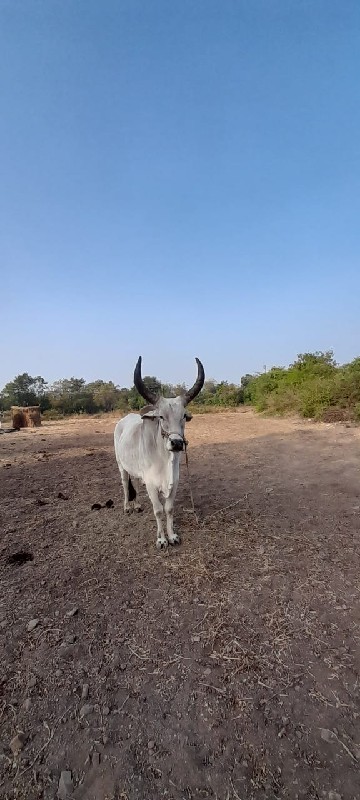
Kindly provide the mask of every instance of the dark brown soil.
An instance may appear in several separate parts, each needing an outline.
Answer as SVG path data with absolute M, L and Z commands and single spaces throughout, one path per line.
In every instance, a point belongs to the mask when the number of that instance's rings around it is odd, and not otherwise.
M 61 771 L 72 771 L 73 800 L 183 800 L 261 800 L 306 798 L 356 800 L 360 797 L 359 602 L 360 439 L 358 431 L 337 424 L 323 425 L 257 418 L 251 412 L 197 416 L 187 428 L 192 487 L 200 525 L 192 512 L 184 468 L 176 505 L 176 520 L 183 544 L 165 553 L 155 550 L 155 523 L 147 498 L 143 515 L 123 516 L 120 480 L 113 451 L 114 418 L 56 423 L 0 437 L 0 719 L 0 797 L 21 799 L 56 799 Z M 17 756 L 9 744 L 19 731 L 25 733 Z

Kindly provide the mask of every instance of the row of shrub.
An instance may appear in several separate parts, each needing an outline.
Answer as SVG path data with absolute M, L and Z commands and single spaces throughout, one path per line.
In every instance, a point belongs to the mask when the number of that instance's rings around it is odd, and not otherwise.
M 83 378 L 62 379 L 49 386 L 41 376 L 32 377 L 27 373 L 15 377 L 13 381 L 9 382 L 0 393 L 0 410 L 6 411 L 13 406 L 29 406 L 39 404 L 44 417 L 54 419 L 73 414 L 94 414 L 118 410 L 122 412 L 138 410 L 144 406 L 144 401 L 134 386 L 130 388 L 116 386 L 113 382 L 95 381 L 87 384 Z M 235 407 L 244 401 L 243 389 L 233 384 L 208 380 L 205 384 L 203 390 L 194 401 L 194 408 L 210 409 L 216 407 Z M 154 391 L 165 396 L 175 396 L 185 390 L 185 386 L 179 385 L 162 384 L 155 376 L 145 376 L 144 383 Z
M 274 367 L 260 374 L 242 376 L 239 384 L 207 380 L 202 391 L 192 405 L 194 411 L 206 411 L 224 408 L 233 408 L 245 403 L 254 407 L 257 411 L 275 414 L 296 414 L 301 416 L 325 420 L 360 420 L 360 357 L 345 365 L 337 365 L 332 351 L 301 354 L 289 367 Z M 25 372 L 6 385 L 0 393 L 0 410 L 6 410 L 15 405 L 25 406 L 39 404 L 45 417 L 54 418 L 72 414 L 94 414 L 118 410 L 122 412 L 140 409 L 145 403 L 134 386 L 130 388 L 116 386 L 113 382 L 99 380 L 89 383 L 81 378 L 62 379 L 49 386 L 41 376 L 32 377 Z M 143 379 L 148 387 L 165 396 L 175 396 L 185 389 L 183 385 L 162 384 L 155 376 L 147 376 Z
M 244 391 L 244 401 L 252 405 L 259 411 L 264 411 L 274 414 L 293 414 L 325 421 L 348 420 L 360 421 L 360 357 L 342 366 L 337 364 L 332 351 L 308 353 L 299 355 L 296 361 L 287 368 L 275 367 L 264 373 L 251 378 Z

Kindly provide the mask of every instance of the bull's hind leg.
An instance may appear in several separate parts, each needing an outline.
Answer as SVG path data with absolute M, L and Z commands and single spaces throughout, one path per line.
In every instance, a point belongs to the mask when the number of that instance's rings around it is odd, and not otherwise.
M 167 547 L 168 543 L 164 530 L 163 521 L 163 506 L 160 500 L 158 490 L 155 486 L 146 484 L 148 494 L 152 504 L 154 513 L 156 519 L 157 525 L 157 534 L 156 547 L 159 549 L 163 549 Z
M 134 510 L 138 512 L 142 512 L 142 508 L 141 504 L 137 501 L 137 492 L 135 488 L 132 480 L 128 472 L 118 463 L 124 492 L 124 513 L 130 513 Z
M 124 494 L 124 513 L 131 513 L 133 509 L 131 502 L 133 498 L 131 496 L 131 489 L 134 491 L 128 472 L 121 466 L 119 464 L 119 467 Z M 135 495 L 136 498 L 136 492 Z
M 137 494 L 139 490 L 139 485 L 133 478 L 129 477 L 129 500 L 132 501 L 133 507 L 134 510 L 139 513 L 143 511 L 143 509 L 140 503 L 137 498 Z

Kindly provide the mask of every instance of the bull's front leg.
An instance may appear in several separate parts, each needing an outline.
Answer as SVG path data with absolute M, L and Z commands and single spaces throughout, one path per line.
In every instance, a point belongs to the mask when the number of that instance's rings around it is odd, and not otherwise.
M 174 531 L 173 525 L 174 511 L 174 506 L 177 488 L 177 482 L 172 488 L 170 493 L 165 502 L 165 508 L 167 531 L 167 537 L 170 544 L 180 544 L 181 540 L 179 536 Z
M 147 491 L 153 507 L 154 514 L 156 519 L 157 527 L 157 534 L 156 547 L 159 549 L 163 549 L 167 547 L 168 543 L 165 533 L 164 529 L 163 520 L 163 506 L 161 502 L 159 496 L 158 488 L 152 485 L 146 484 Z

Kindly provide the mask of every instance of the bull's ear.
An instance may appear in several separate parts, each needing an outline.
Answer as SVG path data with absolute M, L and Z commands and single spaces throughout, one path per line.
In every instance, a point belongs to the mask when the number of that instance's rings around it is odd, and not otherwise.
M 143 419 L 153 419 L 157 417 L 158 415 L 156 410 L 153 406 L 150 405 L 146 406 L 140 410 L 140 414 Z
M 192 419 L 192 415 L 187 411 L 185 411 L 185 414 L 184 414 L 186 422 L 190 422 Z

